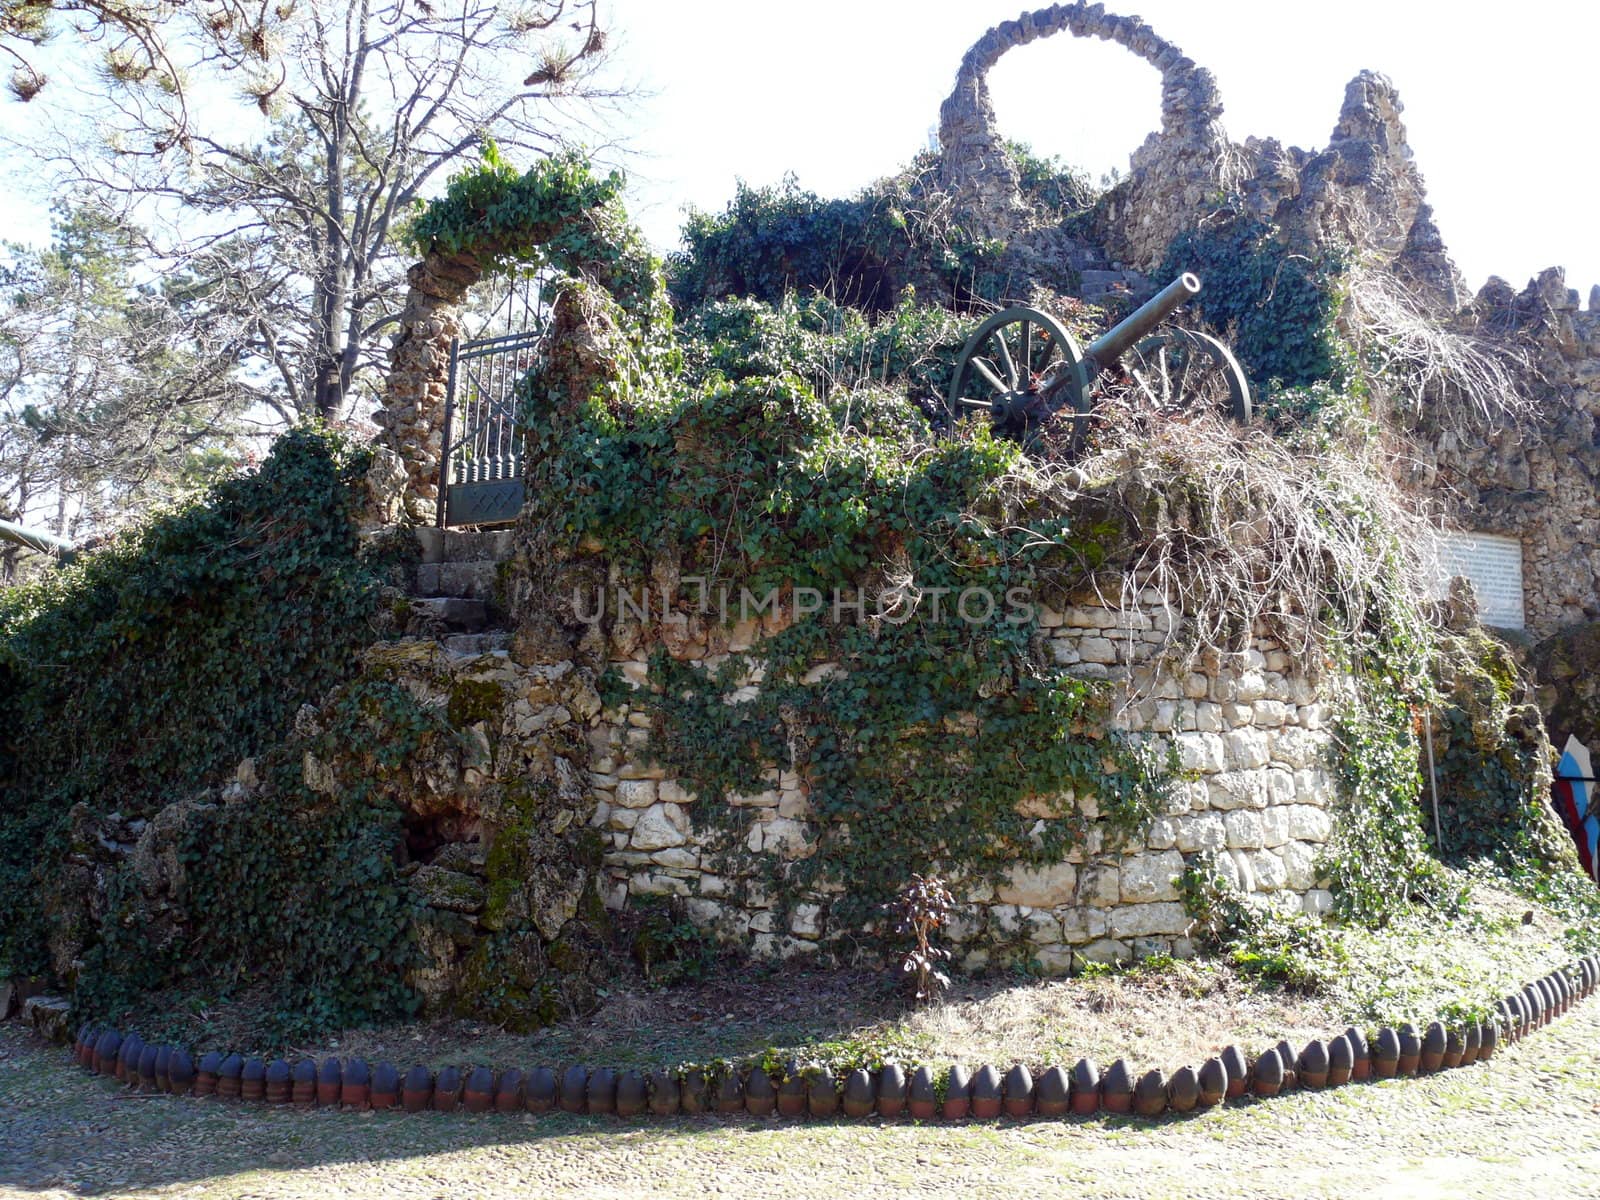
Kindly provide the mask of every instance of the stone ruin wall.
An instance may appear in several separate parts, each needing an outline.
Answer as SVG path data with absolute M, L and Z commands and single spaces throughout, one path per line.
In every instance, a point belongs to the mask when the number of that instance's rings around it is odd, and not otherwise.
M 1473 300 L 1448 257 L 1405 134 L 1400 97 L 1386 77 L 1365 71 L 1350 82 L 1327 147 L 1311 152 L 1255 137 L 1232 143 L 1221 124 L 1222 102 L 1214 78 L 1140 21 L 1077 3 L 1052 6 L 993 28 L 968 51 L 940 118 L 947 184 L 988 233 L 1008 236 L 1024 263 L 1068 256 L 1071 267 L 1107 266 L 1125 282 L 1159 263 L 1171 238 L 1209 212 L 1220 191 L 1303 246 L 1338 237 L 1406 283 L 1437 317 L 1519 334 L 1533 352 L 1537 409 L 1520 425 L 1469 437 L 1422 419 L 1411 484 L 1431 491 L 1461 527 L 1522 539 L 1529 634 L 1533 641 L 1600 621 L 1600 293 L 1584 312 L 1558 271 L 1548 271 L 1521 293 L 1495 279 Z M 1118 957 L 1148 949 L 1188 950 L 1187 925 L 1171 881 L 1189 857 L 1209 850 L 1244 889 L 1314 912 L 1330 903 L 1314 876 L 1316 854 L 1331 828 L 1329 704 L 1340 681 L 1312 682 L 1291 672 L 1280 648 L 1259 638 L 1245 667 L 1157 679 L 1118 719 L 1124 730 L 1175 740 L 1184 766 L 1196 773 L 1139 849 L 1117 855 L 1094 843 L 1055 868 L 1019 877 L 1004 889 L 970 898 L 954 930 L 973 966 L 1002 945 L 1027 942 L 1045 969 L 1064 969 L 1071 956 Z M 612 908 L 648 893 L 681 895 L 694 919 L 761 954 L 804 954 L 850 932 L 829 928 L 827 895 L 805 898 L 781 930 L 770 907 L 736 907 L 692 830 L 693 795 L 642 759 L 644 713 L 594 707 L 591 669 L 558 662 L 527 668 L 500 651 L 448 667 L 452 675 L 492 680 L 517 698 L 491 739 L 498 757 L 553 738 L 587 743 L 587 765 L 563 749 L 571 773 L 587 771 L 586 796 L 569 798 L 604 841 L 597 885 Z M 1023 208 L 988 97 L 985 74 L 1009 48 L 1061 31 L 1127 46 L 1161 72 L 1162 124 L 1133 155 L 1129 177 L 1102 202 L 1092 246 L 1056 230 L 1017 228 Z M 436 495 L 438 431 L 455 310 L 478 268 L 433 257 L 414 268 L 381 424 L 408 469 L 414 517 L 429 520 Z M 1051 648 L 1078 672 L 1106 676 L 1139 664 L 1162 633 L 1160 611 L 1141 610 L 1149 630 L 1123 628 L 1111 611 L 1086 603 L 1051 618 Z M 758 797 L 760 844 L 804 852 L 805 780 L 782 774 Z M 455 939 L 435 938 L 434 992 L 443 994 L 475 921 L 473 886 L 440 876 L 430 888 L 451 911 Z M 613 639 L 601 654 L 637 686 L 653 641 L 635 630 Z M 675 656 L 700 663 L 728 650 L 717 631 L 691 628 L 663 639 Z M 493 776 L 468 769 L 462 806 L 472 813 L 474 779 Z M 575 900 L 563 893 L 553 923 L 571 914 Z M 762 632 L 733 631 L 733 647 Z M 465 874 L 482 869 L 469 854 Z
M 940 116 L 946 184 L 994 236 L 1011 236 L 1026 262 L 1028 245 L 1053 252 L 1060 240 L 1047 230 L 1026 229 L 1015 171 L 1006 160 L 984 77 L 1008 49 L 1059 33 L 1101 38 L 1124 46 L 1160 71 L 1161 125 L 1132 155 L 1129 176 L 1104 199 L 1096 215 L 1097 250 L 1119 268 L 1154 269 L 1174 235 L 1199 223 L 1225 194 L 1241 212 L 1277 226 L 1291 245 L 1349 244 L 1366 265 L 1384 268 L 1412 292 L 1422 310 L 1456 328 L 1516 337 L 1528 351 L 1532 369 L 1523 374 L 1535 406 L 1525 419 L 1464 434 L 1437 414 L 1421 413 L 1410 484 L 1431 492 L 1448 518 L 1464 529 L 1521 538 L 1528 637 L 1537 642 L 1600 620 L 1600 286 L 1591 291 L 1586 312 L 1558 268 L 1544 272 L 1521 292 L 1496 277 L 1474 298 L 1447 253 L 1406 134 L 1398 89 L 1382 74 L 1363 70 L 1350 82 L 1326 147 L 1310 151 L 1255 137 L 1233 143 L 1222 125 L 1222 97 L 1214 77 L 1140 20 L 1081 3 L 1043 8 L 991 28 L 968 50 Z
M 1002 947 L 1025 947 L 1048 973 L 1066 972 L 1073 956 L 1106 961 L 1159 950 L 1185 956 L 1193 948 L 1175 880 L 1196 856 L 1215 852 L 1220 870 L 1243 890 L 1293 910 L 1327 912 L 1332 900 L 1315 875 L 1318 854 L 1333 828 L 1329 680 L 1320 688 L 1294 670 L 1282 648 L 1262 636 L 1236 667 L 1210 660 L 1205 668 L 1178 676 L 1157 669 L 1151 658 L 1167 638 L 1170 619 L 1152 593 L 1136 612 L 1122 614 L 1087 597 L 1061 613 L 1043 609 L 1041 622 L 1053 657 L 1080 678 L 1135 680 L 1149 695 L 1126 703 L 1114 727 L 1174 743 L 1183 769 L 1194 774 L 1179 785 L 1170 808 L 1154 821 L 1144 842 L 1121 851 L 1106 844 L 1103 829 L 1092 825 L 1088 843 L 1057 866 L 1016 872 L 1009 885 L 964 896 L 950 933 L 969 969 L 985 964 Z M 693 827 L 695 795 L 646 758 L 649 716 L 625 705 L 590 723 L 590 779 L 596 801 L 592 822 L 607 837 L 600 882 L 606 906 L 620 910 L 632 896 L 678 895 L 695 923 L 761 957 L 807 954 L 857 931 L 831 925 L 828 893 L 798 897 L 787 926 L 780 926 L 770 896 L 741 906 Z M 632 627 L 612 634 L 608 652 L 612 664 L 633 687 L 644 687 L 650 651 L 663 644 L 680 660 L 715 666 L 726 651 L 748 649 L 776 628 L 750 622 L 727 630 L 684 621 L 665 644 Z M 773 769 L 768 791 L 739 800 L 757 812 L 748 847 L 791 857 L 808 853 L 810 811 L 804 777 Z M 819 679 L 836 665 L 820 663 L 812 674 Z
M 1567 287 L 1561 270 L 1551 268 L 1518 293 L 1502 280 L 1492 278 L 1473 303 L 1472 318 L 1478 325 L 1524 337 L 1533 367 L 1528 385 L 1537 406 L 1527 418 L 1475 433 L 1444 429 L 1423 435 L 1416 454 L 1416 483 L 1432 490 L 1455 522 L 1467 529 L 1521 539 L 1527 638 L 1538 643 L 1600 620 L 1600 286 L 1591 291 L 1587 310 L 1581 310 L 1578 293 Z

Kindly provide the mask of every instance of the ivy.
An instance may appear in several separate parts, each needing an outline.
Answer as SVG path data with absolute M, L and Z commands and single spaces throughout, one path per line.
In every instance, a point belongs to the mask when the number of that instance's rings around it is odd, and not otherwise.
M 1112 834 L 1132 834 L 1147 820 L 1162 792 L 1163 769 L 1130 741 L 1105 731 L 1105 688 L 1070 677 L 1049 659 L 1033 612 L 996 607 L 977 622 L 957 618 L 955 599 L 970 588 L 994 598 L 1065 584 L 1103 556 L 1103 523 L 1007 499 L 1023 472 L 1018 448 L 978 430 L 970 439 L 930 443 L 925 424 L 900 395 L 856 389 L 822 398 L 788 368 L 809 343 L 802 314 L 816 308 L 790 303 L 779 309 L 727 306 L 729 317 L 783 332 L 733 379 L 713 368 L 687 394 L 619 407 L 594 402 L 573 425 L 533 419 L 547 485 L 533 493 L 530 515 L 561 544 L 587 546 L 638 588 L 664 556 L 683 575 L 705 575 L 712 594 L 794 597 L 797 588 L 853 596 L 892 563 L 925 596 L 944 588 L 943 616 L 926 606 L 904 623 L 872 620 L 869 611 L 800 621 L 710 669 L 658 655 L 650 663 L 650 688 L 630 698 L 654 718 L 649 752 L 702 798 L 691 813 L 721 847 L 729 871 L 792 898 L 807 888 L 844 885 L 836 906 L 846 922 L 866 922 L 910 871 L 940 872 L 968 883 L 997 878 L 1018 864 L 1060 861 L 1088 829 L 1077 800 L 1093 796 Z M 750 810 L 738 798 L 766 791 L 777 771 L 799 771 L 807 778 L 815 851 L 791 862 L 775 849 L 748 850 Z M 754 699 L 735 698 L 746 678 L 763 677 Z M 843 669 L 823 679 L 812 670 L 825 661 Z M 1028 800 L 1060 809 L 1041 821 Z M 613 679 L 610 701 L 625 695 Z
M 1181 233 L 1170 244 L 1157 278 L 1168 279 L 1185 270 L 1199 274 L 1205 289 L 1190 305 L 1206 324 L 1224 333 L 1257 392 L 1266 395 L 1280 388 L 1307 388 L 1319 382 L 1341 383 L 1348 369 L 1335 324 L 1342 301 L 1341 279 L 1347 260 L 1337 248 L 1322 248 L 1310 253 L 1293 253 L 1270 224 L 1234 215 L 1215 224 Z
M 834 302 L 876 315 L 895 307 L 907 286 L 954 300 L 961 307 L 998 300 L 1006 281 L 997 270 L 1002 244 L 979 237 L 956 222 L 938 185 L 939 157 L 930 153 L 919 156 L 904 172 L 869 186 L 852 198 L 824 200 L 787 175 L 780 185 L 757 188 L 739 180 L 733 200 L 721 214 L 691 211 L 683 231 L 684 249 L 669 260 L 672 297 L 684 314 L 706 303 L 738 296 L 777 306 L 790 294 L 821 293 Z M 1030 178 L 1041 193 L 1061 194 L 1069 189 L 1053 178 L 1051 165 L 1032 159 L 1036 170 Z
M 334 434 L 300 428 L 279 439 L 257 472 L 221 484 L 185 506 L 157 515 L 72 566 L 0 597 L 0 757 L 9 806 L 0 828 L 0 962 L 14 972 L 45 972 L 51 933 L 85 947 L 76 985 L 79 1003 L 93 1015 L 120 1015 L 153 989 L 176 988 L 207 997 L 260 986 L 288 1029 L 409 1012 L 402 976 L 408 935 L 393 860 L 399 811 L 376 791 L 374 780 L 397 765 L 422 725 L 395 689 L 350 691 L 315 751 L 370 749 L 333 797 L 308 791 L 300 777 L 300 746 L 267 752 L 287 738 L 295 713 L 351 678 L 359 651 L 373 640 L 390 561 L 385 552 L 363 552 L 355 534 L 369 454 Z M 72 899 L 84 884 L 72 856 L 100 852 L 71 840 L 82 818 L 148 819 L 172 805 L 188 805 L 175 855 L 188 882 L 193 941 L 162 944 L 163 922 L 129 864 L 111 867 L 104 918 L 74 917 Z M 222 805 L 213 789 L 243 758 L 262 755 L 263 794 L 248 802 Z M 382 719 L 383 741 L 374 745 L 375 719 Z
M 1372 665 L 1356 672 L 1354 691 L 1334 725 L 1339 748 L 1334 765 L 1339 794 L 1333 838 L 1324 855 L 1323 869 L 1340 916 L 1370 924 L 1381 924 L 1412 900 L 1440 896 L 1443 879 L 1423 825 L 1420 749 L 1408 688 L 1396 674 L 1381 668 L 1387 661 L 1375 653 L 1366 660 Z

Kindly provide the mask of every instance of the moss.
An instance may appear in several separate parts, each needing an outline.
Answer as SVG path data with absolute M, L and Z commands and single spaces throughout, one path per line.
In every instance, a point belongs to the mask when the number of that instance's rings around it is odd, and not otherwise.
M 482 722 L 494 725 L 502 719 L 506 705 L 505 691 L 498 683 L 488 680 L 460 679 L 452 686 L 447 709 L 447 717 L 452 727 L 459 729 Z

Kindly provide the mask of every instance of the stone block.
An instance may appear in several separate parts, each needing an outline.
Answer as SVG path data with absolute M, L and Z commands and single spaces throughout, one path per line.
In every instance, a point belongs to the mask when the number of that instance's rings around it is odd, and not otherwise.
M 1287 886 L 1289 878 L 1288 871 L 1282 858 L 1274 852 L 1263 850 L 1248 853 L 1249 864 L 1253 872 L 1256 891 L 1278 891 Z M 1246 851 L 1237 851 L 1236 854 L 1243 856 Z
M 1293 774 L 1284 768 L 1275 765 L 1263 773 L 1268 807 L 1288 805 L 1295 800 L 1295 790 Z
M 814 811 L 808 795 L 796 787 L 795 789 L 785 789 L 779 793 L 778 813 L 782 817 L 794 819 L 803 819 L 811 817 Z
M 1237 729 L 1223 736 L 1227 747 L 1227 761 L 1230 769 L 1255 770 L 1266 766 L 1271 759 L 1268 734 L 1254 729 Z
M 1323 916 L 1331 912 L 1333 908 L 1333 898 L 1331 892 L 1325 889 L 1313 889 L 1306 892 L 1302 899 L 1302 911 L 1312 915 Z
M 647 764 L 638 756 L 625 759 L 618 767 L 617 774 L 619 780 L 658 782 L 665 777 L 665 769 L 659 766 Z M 648 732 L 642 729 L 630 728 L 628 732 L 628 745 L 635 755 L 642 753 L 648 740 Z
M 1109 620 L 1110 614 L 1104 609 L 1070 606 L 1063 614 L 1063 623 L 1070 629 L 1099 629 L 1105 627 Z
M 657 780 L 619 779 L 615 789 L 615 804 L 621 808 L 640 810 L 648 808 L 657 803 L 659 794 Z
M 1215 851 L 1223 849 L 1227 843 L 1226 827 L 1222 816 L 1214 813 L 1201 813 L 1174 818 L 1175 844 L 1178 850 L 1188 853 L 1203 851 Z
M 1253 669 L 1242 672 L 1238 677 L 1235 684 L 1234 699 L 1241 704 L 1251 704 L 1264 698 L 1267 690 L 1265 677 L 1260 670 Z
M 1289 818 L 1286 806 L 1270 806 L 1261 812 L 1263 836 L 1263 847 L 1274 848 L 1280 846 L 1289 840 Z
M 1089 905 L 1115 905 L 1121 901 L 1121 885 L 1119 868 L 1110 864 L 1096 864 L 1082 868 L 1078 893 L 1078 903 Z
M 1258 728 L 1278 728 L 1290 722 L 1297 711 L 1291 709 L 1288 705 L 1276 700 L 1264 699 L 1255 701 L 1252 705 L 1253 715 L 1252 724 Z
M 1311 805 L 1293 804 L 1283 808 L 1288 824 L 1288 837 L 1302 842 L 1319 843 L 1327 841 L 1332 831 L 1332 817 L 1322 809 Z
M 1257 883 L 1249 852 L 1240 850 L 1229 850 L 1219 856 L 1217 861 L 1219 872 L 1240 891 L 1250 893 L 1257 891 Z
M 1103 963 L 1128 962 L 1132 957 L 1131 947 L 1126 942 L 1103 938 L 1083 946 L 1076 951 L 1078 957 L 1090 961 Z
M 1296 726 L 1290 726 L 1271 732 L 1271 759 L 1294 769 L 1307 768 L 1317 764 L 1328 742 L 1327 737 Z
M 685 847 L 674 847 L 650 853 L 650 861 L 654 864 L 665 867 L 682 870 L 698 870 L 700 862 L 699 850 Z
M 650 873 L 636 873 L 629 876 L 628 883 L 629 892 L 633 895 L 668 895 L 688 897 L 691 893 L 686 880 L 661 871 Z
M 22 1019 L 43 1039 L 53 1042 L 66 1042 L 69 1036 L 68 1027 L 72 1004 L 71 1000 L 64 997 L 45 995 L 33 995 L 22 1003 Z
M 1211 701 L 1194 702 L 1194 728 L 1201 733 L 1221 733 L 1227 728 L 1221 706 Z
M 775 853 L 788 857 L 798 857 L 811 849 L 802 824 L 794 820 L 779 817 L 752 825 L 750 840 L 753 850 L 764 853 Z
M 1076 896 L 1077 871 L 1071 864 L 1061 863 L 1039 868 L 1017 868 L 1012 871 L 1010 880 L 996 889 L 996 898 L 1003 903 L 1041 908 L 1052 908 L 1072 903 Z
M 1174 787 L 1168 801 L 1168 813 L 1178 814 L 1194 811 L 1204 811 L 1210 807 L 1209 784 L 1203 779 L 1179 781 Z
M 1053 946 L 1060 945 L 1064 939 L 1062 922 L 1051 912 L 1034 909 L 1025 913 L 1026 937 L 1030 943 L 1037 946 Z
M 1121 882 L 1121 902 L 1128 903 L 1177 900 L 1178 896 L 1174 883 L 1175 878 L 1185 869 L 1182 854 L 1173 850 L 1169 851 L 1130 855 L 1123 860 L 1120 870 Z
M 1078 649 L 1081 660 L 1087 663 L 1112 664 L 1117 661 L 1117 649 L 1110 639 L 1099 637 L 1086 637 L 1079 640 Z
M 422 902 L 432 908 L 455 913 L 475 913 L 481 910 L 485 901 L 485 890 L 481 881 L 475 876 L 423 863 L 410 878 L 409 885 L 418 895 Z
M 1285 886 L 1294 891 L 1303 892 L 1313 888 L 1317 881 L 1315 868 L 1316 854 L 1312 847 L 1298 841 L 1288 841 L 1276 851 L 1285 868 Z
M 1172 817 L 1158 817 L 1151 822 L 1144 841 L 1148 848 L 1154 850 L 1163 850 L 1172 849 L 1177 842 L 1176 826 Z
M 1186 770 L 1199 771 L 1207 774 L 1223 771 L 1225 762 L 1225 746 L 1221 735 L 1201 733 L 1181 733 L 1175 736 L 1174 741 L 1181 767 Z
M 1319 702 L 1299 706 L 1296 710 L 1296 721 L 1302 727 L 1309 730 L 1320 730 L 1326 727 L 1331 717 L 1331 711 L 1327 705 Z
M 1219 811 L 1228 811 L 1244 808 L 1261 809 L 1267 807 L 1267 781 L 1260 772 L 1228 771 L 1213 775 L 1206 780 L 1209 808 Z
M 1240 809 L 1225 813 L 1222 819 L 1226 834 L 1226 844 L 1231 849 L 1260 849 L 1264 844 L 1262 814 L 1256 810 Z
M 1223 703 L 1219 705 L 1226 730 L 1249 727 L 1254 723 L 1254 709 L 1251 704 L 1234 701 Z
M 799 904 L 794 907 L 791 919 L 790 929 L 797 937 L 811 939 L 821 938 L 822 932 L 822 907 L 816 904 Z
M 676 779 L 662 779 L 657 784 L 657 795 L 661 801 L 680 805 L 692 803 L 696 798 L 695 793 L 685 789 Z
M 1035 957 L 1043 974 L 1055 977 L 1064 976 L 1070 973 L 1074 955 L 1073 951 L 1063 946 L 1055 945 L 1053 946 L 1042 946 L 1037 950 Z
M 633 850 L 641 852 L 651 852 L 684 845 L 688 839 L 689 821 L 681 808 L 676 805 L 657 803 L 642 811 L 633 828 L 630 845 Z
M 1118 906 L 1110 912 L 1110 933 L 1113 938 L 1128 939 L 1161 935 L 1166 936 L 1187 935 L 1192 922 L 1181 903 L 1167 902 Z

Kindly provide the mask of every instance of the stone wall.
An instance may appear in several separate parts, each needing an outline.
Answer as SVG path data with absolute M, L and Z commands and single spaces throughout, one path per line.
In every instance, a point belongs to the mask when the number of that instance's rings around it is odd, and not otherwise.
M 1523 419 L 1480 430 L 1424 429 L 1418 456 L 1418 484 L 1434 490 L 1455 522 L 1468 529 L 1517 537 L 1522 541 L 1527 634 L 1536 641 L 1600 619 L 1600 287 L 1592 291 L 1587 311 L 1581 310 L 1578 293 L 1568 288 L 1561 270 L 1551 268 L 1518 293 L 1502 280 L 1491 278 L 1468 313 L 1478 331 L 1515 340 L 1527 348 L 1531 360 L 1527 383 L 1536 404 Z
M 966 896 L 950 934 L 969 969 L 1022 949 L 1049 972 L 1066 972 L 1074 955 L 1099 961 L 1158 951 L 1186 954 L 1193 950 L 1175 879 L 1196 856 L 1215 854 L 1219 869 L 1243 890 L 1290 909 L 1326 912 L 1331 898 L 1316 879 L 1315 860 L 1332 827 L 1328 690 L 1294 671 L 1285 652 L 1264 636 L 1237 662 L 1225 665 L 1214 658 L 1180 676 L 1155 664 L 1171 620 L 1150 595 L 1142 609 L 1126 615 L 1091 601 L 1041 615 L 1051 653 L 1076 676 L 1121 682 L 1124 702 L 1114 724 L 1124 730 L 1174 743 L 1187 778 L 1141 844 L 1115 849 L 1095 822 L 1084 847 L 1050 868 L 1018 871 L 1007 885 Z M 786 925 L 780 925 L 772 896 L 741 904 L 694 829 L 695 795 L 645 758 L 649 716 L 624 704 L 590 729 L 594 820 L 607 836 L 602 883 L 607 905 L 620 909 L 632 896 L 679 895 L 694 921 L 762 957 L 806 954 L 855 932 L 830 923 L 830 893 L 799 896 Z M 756 812 L 748 848 L 793 857 L 810 853 L 808 781 L 801 775 L 773 770 L 768 791 L 737 800 Z M 763 631 L 752 622 L 728 631 L 685 623 L 668 648 L 679 658 L 701 662 L 757 643 Z M 611 641 L 612 663 L 634 688 L 645 686 L 648 656 L 657 643 L 631 629 Z M 812 673 L 819 678 L 837 664 L 819 664 Z M 1085 815 L 1096 816 L 1092 799 L 1083 799 Z
M 483 270 L 472 255 L 433 252 L 407 270 L 408 291 L 389 353 L 389 367 L 383 404 L 373 416 L 381 431 L 378 442 L 398 456 L 409 481 L 405 492 L 407 514 L 415 521 L 431 524 L 435 518 L 444 434 L 444 412 L 447 398 L 451 344 L 460 332 L 460 306 L 469 289 L 481 279 Z

